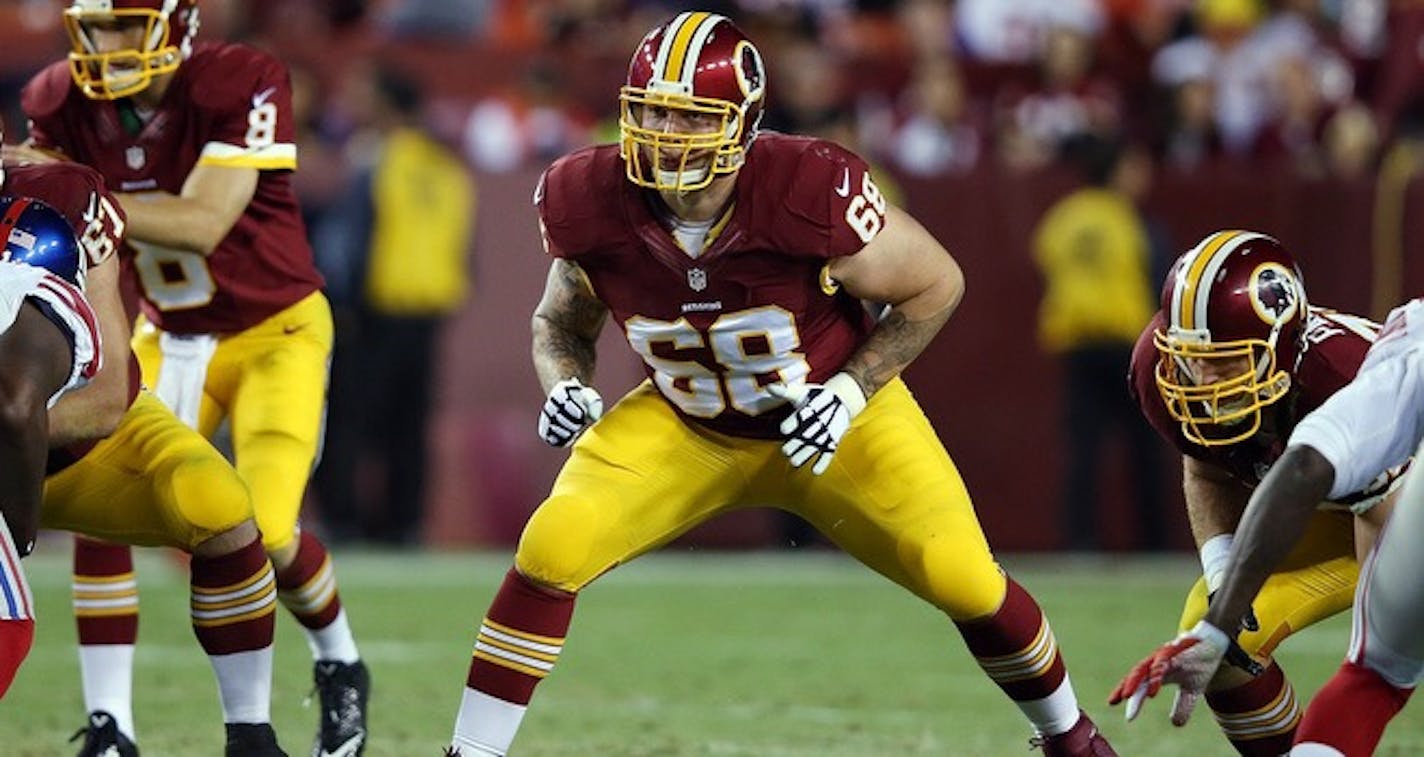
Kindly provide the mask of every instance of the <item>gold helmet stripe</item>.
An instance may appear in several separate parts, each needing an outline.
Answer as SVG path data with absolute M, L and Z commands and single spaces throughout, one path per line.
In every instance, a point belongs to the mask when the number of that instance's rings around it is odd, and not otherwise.
M 1176 283 L 1173 308 L 1173 325 L 1183 330 L 1200 330 L 1209 328 L 1207 322 L 1207 309 L 1210 297 L 1210 283 L 1215 277 L 1221 266 L 1234 250 L 1244 243 L 1262 235 L 1238 230 L 1220 231 L 1209 237 L 1199 245 L 1193 259 Z
M 724 17 L 705 12 L 690 12 L 681 14 L 670 24 L 662 42 L 654 69 L 657 78 L 667 82 L 677 82 L 687 85 L 689 95 L 693 70 L 684 70 L 694 68 L 701 48 L 714 25 Z

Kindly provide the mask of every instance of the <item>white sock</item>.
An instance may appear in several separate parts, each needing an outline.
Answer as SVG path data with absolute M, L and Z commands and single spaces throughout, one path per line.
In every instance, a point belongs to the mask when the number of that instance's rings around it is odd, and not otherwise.
M 502 700 L 466 687 L 463 696 L 455 727 L 452 743 L 466 757 L 478 755 L 495 755 L 499 757 L 506 755 L 519 727 L 527 707 Z
M 221 701 L 225 723 L 268 723 L 270 719 L 271 688 L 273 649 L 270 645 L 262 649 L 209 657 L 218 681 Z
M 134 644 L 107 644 L 103 645 L 79 645 L 79 654 L 84 700 L 87 713 L 103 709 L 114 717 L 118 729 L 132 741 L 137 741 L 132 711 L 132 684 Z
M 356 662 L 361 659 L 343 607 L 332 622 L 323 628 L 314 630 L 303 627 L 314 660 L 323 661 L 335 661 L 347 664 Z
M 1058 689 L 1043 699 L 1015 702 L 1028 718 L 1037 732 L 1042 735 L 1052 736 L 1067 732 L 1075 725 L 1082 715 L 1070 680 L 1066 673 Z

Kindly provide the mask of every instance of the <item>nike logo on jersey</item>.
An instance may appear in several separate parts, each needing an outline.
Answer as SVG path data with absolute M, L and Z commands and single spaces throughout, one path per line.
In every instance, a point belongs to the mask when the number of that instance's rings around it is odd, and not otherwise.
M 834 189 L 837 195 L 844 198 L 849 196 L 850 186 L 849 168 L 843 168 L 843 175 L 840 184 Z
M 283 335 L 291 335 L 299 332 L 305 328 L 305 323 L 293 326 L 283 326 Z
M 272 86 L 254 95 L 252 100 L 253 108 L 261 107 L 276 91 L 276 87 Z

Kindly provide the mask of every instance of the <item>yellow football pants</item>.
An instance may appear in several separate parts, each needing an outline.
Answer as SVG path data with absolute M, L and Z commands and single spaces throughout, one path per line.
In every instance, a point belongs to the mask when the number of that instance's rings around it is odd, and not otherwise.
M 960 621 L 984 617 L 998 609 L 1006 593 L 1006 581 L 992 555 L 958 471 L 908 389 L 898 378 L 875 394 L 843 438 L 833 463 L 821 477 L 791 466 L 777 441 L 733 438 L 682 421 L 648 381 L 631 391 L 576 443 L 551 492 L 526 525 L 516 555 L 516 567 L 531 579 L 567 591 L 576 592 L 607 570 L 666 543 L 716 514 L 746 506 L 775 506 L 803 516 L 848 553 Z
M 252 517 L 253 511 L 247 488 L 218 450 L 169 411 L 156 397 L 143 390 L 124 416 L 115 432 L 97 445 L 78 462 L 46 479 L 40 522 L 43 527 L 73 531 L 111 541 L 144 546 L 171 546 L 187 551 Z
M 237 472 L 250 489 L 256 518 L 267 552 L 275 551 L 293 542 L 302 499 L 320 446 L 333 327 L 329 304 L 319 291 L 241 333 L 222 335 L 207 370 L 198 429 L 210 439 L 226 418 L 230 423 Z M 135 330 L 133 348 L 141 363 L 145 385 L 156 386 L 162 362 L 158 330 L 144 319 Z
M 1319 511 L 1313 515 L 1306 533 L 1281 566 L 1269 577 L 1253 603 L 1253 611 L 1259 623 L 1259 631 L 1242 631 L 1238 641 L 1246 651 L 1260 658 L 1269 658 L 1279 643 L 1294 632 L 1314 624 L 1351 606 L 1359 573 L 1353 542 L 1353 517 L 1349 512 Z M 1198 579 L 1188 595 L 1179 625 L 1180 630 L 1188 630 L 1206 615 L 1208 607 L 1205 579 Z

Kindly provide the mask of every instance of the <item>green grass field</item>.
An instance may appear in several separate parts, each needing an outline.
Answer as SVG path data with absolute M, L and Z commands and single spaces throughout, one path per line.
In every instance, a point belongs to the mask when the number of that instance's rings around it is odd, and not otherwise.
M 946 618 L 836 553 L 657 554 L 614 572 L 584 593 L 561 665 L 543 685 L 513 751 L 517 755 L 714 755 L 770 757 L 798 755 L 1027 755 L 1028 729 L 1016 710 L 977 670 Z M 448 738 L 466 669 L 474 628 L 508 565 L 508 554 L 407 554 L 338 552 L 338 570 L 345 601 L 374 678 L 369 757 L 437 756 Z M 1188 559 L 1006 558 L 1004 563 L 1049 611 L 1082 702 L 1125 755 L 1230 755 L 1205 709 L 1183 730 L 1166 723 L 1167 702 L 1153 702 L 1139 722 L 1128 725 L 1104 704 L 1106 694 L 1127 667 L 1170 635 L 1194 564 Z M 220 717 L 212 675 L 187 625 L 186 575 L 160 552 L 144 552 L 140 557 L 143 616 L 136 674 L 136 715 L 144 757 L 221 755 Z M 41 614 L 36 646 L 0 711 L 0 753 L 8 757 L 72 756 L 66 739 L 83 721 L 68 595 L 67 555 L 61 542 L 47 542 L 27 564 Z M 309 750 L 316 712 L 302 703 L 311 688 L 309 654 L 294 622 L 284 615 L 280 621 L 272 713 L 285 748 L 295 756 Z M 1312 693 L 1338 664 L 1348 638 L 1348 617 L 1342 616 L 1288 640 L 1281 658 L 1303 697 Z M 1415 705 L 1395 721 L 1380 754 L 1424 755 L 1424 728 Z

